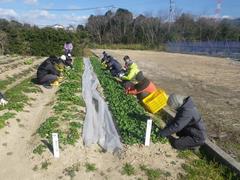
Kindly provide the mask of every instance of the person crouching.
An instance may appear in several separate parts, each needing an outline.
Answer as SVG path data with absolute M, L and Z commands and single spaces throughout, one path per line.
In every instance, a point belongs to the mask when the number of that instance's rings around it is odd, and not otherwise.
M 126 89 L 125 89 L 127 94 L 129 94 L 136 95 L 139 101 L 143 100 L 146 97 L 158 89 L 156 88 L 155 84 L 145 77 L 141 71 L 140 72 L 136 77 L 137 84 L 133 85 L 135 86 L 129 87 Z
M 62 60 L 57 58 L 58 57 L 52 56 L 51 56 L 43 62 L 41 64 L 38 68 L 37 73 L 37 77 L 38 83 L 45 86 L 45 87 L 53 85 L 58 85 L 58 80 L 61 79 L 61 72 L 62 72 L 64 68 L 64 64 Z
M 160 136 L 165 137 L 169 137 L 169 140 L 172 146 L 177 149 L 181 150 L 190 149 L 194 149 L 199 146 L 203 145 L 206 139 L 206 132 L 202 117 L 201 116 L 198 111 L 191 97 L 185 97 L 180 95 L 172 94 L 171 94 L 168 99 L 167 103 L 170 107 L 176 111 L 176 115 L 174 119 L 167 124 L 165 128 L 160 131 Z M 175 138 L 169 135 L 175 134 L 174 133 L 176 133 L 176 135 L 180 138 Z

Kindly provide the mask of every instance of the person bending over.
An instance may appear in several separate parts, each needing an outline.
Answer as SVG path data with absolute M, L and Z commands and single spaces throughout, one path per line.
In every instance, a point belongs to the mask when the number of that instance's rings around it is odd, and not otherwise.
M 138 83 L 131 87 L 130 87 L 127 89 L 125 89 L 128 94 L 136 95 L 139 101 L 143 100 L 146 97 L 152 93 L 157 90 L 157 89 L 153 82 L 152 82 L 148 79 L 145 77 L 144 76 L 142 72 L 140 70 L 140 72 L 137 76 L 136 78 L 137 82 Z
M 102 54 L 104 56 L 102 57 L 101 62 L 102 64 L 106 62 L 107 60 L 108 55 L 104 50 Z
M 120 77 L 122 80 L 127 81 L 134 81 L 137 75 L 140 71 L 138 68 L 137 64 L 132 61 L 129 57 L 130 56 L 124 56 L 123 61 L 124 59 L 125 65 L 125 67 L 126 71 L 124 75 Z
M 107 67 L 107 69 L 109 69 L 113 77 L 114 76 L 118 76 L 121 71 L 122 71 L 122 67 L 120 63 L 112 57 L 110 56 L 108 56 L 106 62 L 105 60 Z
M 170 142 L 173 147 L 180 150 L 189 149 L 193 149 L 196 147 L 203 145 L 206 139 L 206 132 L 202 117 L 201 116 L 198 111 L 191 97 L 185 97 L 180 95 L 172 94 L 171 94 L 168 99 L 167 103 L 170 107 L 176 111 L 176 115 L 174 119 L 167 124 L 165 128 L 160 131 L 160 136 L 165 137 L 169 137 Z M 170 135 L 174 134 L 175 132 L 178 137 L 179 138 L 175 138 L 171 136 Z
M 70 67 L 72 70 L 73 66 L 72 61 L 71 54 L 66 55 L 68 56 L 63 55 L 59 58 L 65 63 L 63 64 L 67 67 Z
M 37 73 L 37 79 L 39 84 L 47 86 L 50 86 L 51 84 L 59 79 L 62 71 L 63 71 L 64 67 L 64 64 L 62 60 L 57 58 L 58 57 L 52 56 L 51 56 L 43 62 L 41 64 L 38 68 Z

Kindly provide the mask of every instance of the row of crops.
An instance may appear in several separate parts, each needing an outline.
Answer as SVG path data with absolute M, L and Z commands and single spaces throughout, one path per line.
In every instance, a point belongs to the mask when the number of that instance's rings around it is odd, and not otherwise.
M 74 64 L 74 70 L 69 70 L 64 73 L 65 80 L 60 86 L 57 92 L 57 98 L 53 106 L 53 114 L 51 117 L 47 118 L 45 122 L 41 124 L 37 131 L 42 140 L 46 140 L 50 144 L 52 144 L 52 133 L 58 133 L 59 137 L 60 147 L 68 144 L 73 145 L 79 140 L 84 116 L 81 111 L 81 107 L 85 106 L 82 98 L 80 94 L 81 90 L 81 79 L 83 68 L 83 63 L 81 58 L 76 58 Z M 46 145 L 40 144 L 32 152 L 40 154 L 47 148 Z
M 131 144 L 142 143 L 144 142 L 146 127 L 146 123 L 149 118 L 148 114 L 146 113 L 144 109 L 137 101 L 132 95 L 127 95 L 124 90 L 122 86 L 115 80 L 109 72 L 101 68 L 100 62 L 97 58 L 93 57 L 91 60 L 94 70 L 97 75 L 102 87 L 103 87 L 104 95 L 109 103 L 110 109 L 115 120 L 122 139 L 122 142 L 126 144 Z M 156 142 L 160 141 L 162 142 L 166 142 L 166 138 L 162 138 L 158 135 L 160 130 L 156 125 L 153 125 L 151 134 L 151 138 L 152 142 Z
M 18 114 L 16 113 L 23 111 L 25 106 L 30 105 L 31 101 L 35 99 L 30 98 L 28 94 L 41 92 L 41 89 L 36 85 L 32 82 L 32 77 L 30 76 L 33 71 L 37 68 L 37 65 L 33 64 L 33 60 L 39 63 L 40 61 L 34 58 L 26 57 L 27 58 L 17 57 L 5 57 L 4 55 L 4 58 L 0 60 L 1 64 L 1 77 L 5 79 L 0 80 L 0 89 L 2 93 L 3 91 L 5 96 L 9 102 L 8 104 L 4 106 L 0 106 L 0 128 L 2 128 L 6 125 L 6 121 L 13 118 Z M 27 65 L 25 69 L 23 69 L 17 73 L 13 74 L 12 76 L 8 76 L 9 72 L 9 71 L 13 71 L 22 65 Z M 30 59 L 32 63 L 29 63 Z M 17 61 L 22 61 L 20 62 Z M 25 63 L 27 62 L 28 64 Z

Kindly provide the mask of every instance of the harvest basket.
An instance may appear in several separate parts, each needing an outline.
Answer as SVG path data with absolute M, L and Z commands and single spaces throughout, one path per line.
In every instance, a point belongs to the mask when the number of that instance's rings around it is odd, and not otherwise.
M 160 89 L 159 89 L 155 91 L 149 95 L 145 98 L 143 99 L 143 103 L 146 109 L 150 112 L 154 114 L 156 113 L 164 107 L 166 106 L 167 102 L 168 96 L 165 92 L 164 90 Z

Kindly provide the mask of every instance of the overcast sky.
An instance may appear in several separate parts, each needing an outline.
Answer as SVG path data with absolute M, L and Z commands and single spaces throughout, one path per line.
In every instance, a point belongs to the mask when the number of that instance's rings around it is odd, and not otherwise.
M 169 7 L 169 0 L 54 0 L 50 1 L 46 0 L 0 0 L 0 18 L 5 18 L 9 19 L 13 18 L 17 20 L 22 22 L 26 22 L 32 24 L 43 25 L 64 24 L 62 25 L 74 24 L 72 25 L 80 24 L 84 24 L 90 14 L 102 14 L 111 8 L 101 8 L 93 10 L 81 11 L 64 11 L 60 12 L 56 11 L 47 11 L 42 9 L 49 8 L 84 8 L 103 7 L 112 5 L 118 8 L 125 8 L 133 12 L 135 16 L 139 14 L 145 14 L 157 16 L 158 15 L 167 15 Z M 175 5 L 177 12 L 183 12 L 190 13 L 201 16 L 214 16 L 216 7 L 217 0 L 175 0 L 176 4 Z M 233 18 L 240 17 L 240 0 L 223 0 L 222 7 L 221 16 Z

